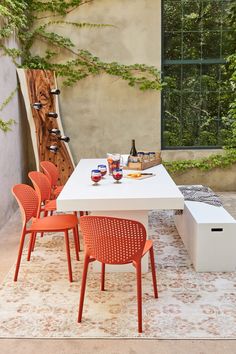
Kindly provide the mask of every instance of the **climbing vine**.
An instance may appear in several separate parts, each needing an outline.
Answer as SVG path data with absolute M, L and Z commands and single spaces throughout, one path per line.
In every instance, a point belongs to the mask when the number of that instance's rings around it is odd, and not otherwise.
M 0 129 L 5 132 L 11 130 L 11 127 L 15 122 L 14 118 L 13 120 L 12 118 L 6 121 L 4 121 L 0 116 Z M 1 113 L 4 109 L 12 99 L 15 95 L 18 89 L 18 87 L 12 91 L 10 95 L 4 101 L 0 106 L 0 111 Z
M 107 27 L 116 27 L 111 24 L 104 24 L 73 22 L 65 20 L 67 15 L 81 6 L 94 2 L 96 0 L 71 0 L 67 1 L 63 0 L 42 1 L 32 0 L 2 0 L 0 7 L 0 49 L 7 55 L 11 57 L 15 65 L 19 67 L 34 69 L 47 69 L 55 71 L 56 75 L 63 77 L 63 84 L 67 86 L 73 85 L 78 81 L 92 75 L 97 75 L 104 72 L 127 81 L 130 86 L 135 86 L 142 90 L 161 90 L 164 85 L 160 79 L 160 73 L 154 66 L 150 66 L 143 64 L 123 65 L 116 62 L 108 63 L 102 61 L 87 50 L 77 48 L 70 38 L 58 34 L 56 30 L 50 32 L 49 28 L 55 28 L 59 25 L 72 26 L 79 30 L 85 27 L 97 29 Z M 49 45 L 50 49 L 45 51 L 44 55 L 34 55 L 32 52 L 32 47 L 36 40 L 44 42 Z M 18 39 L 20 44 L 19 48 L 9 48 L 6 42 L 13 34 L 17 34 Z M 62 63 L 57 62 L 57 57 L 63 50 L 67 56 L 67 60 Z M 21 61 L 21 65 L 18 64 L 18 57 Z M 0 128 L 4 126 L 2 121 Z
M 193 160 L 185 160 L 167 161 L 163 162 L 164 165 L 171 174 L 178 174 L 183 173 L 194 168 L 203 171 L 209 171 L 215 168 L 225 168 L 229 167 L 235 163 L 236 163 L 236 150 L 231 148 L 229 149 L 225 149 L 223 153 L 221 154 L 213 154 L 206 158 L 197 159 Z
M 4 25 L 0 32 L 0 45 L 5 54 L 10 56 L 16 64 L 16 57 L 21 57 L 22 62 L 21 67 L 35 69 L 47 69 L 54 70 L 58 76 L 64 77 L 64 84 L 68 86 L 74 85 L 78 81 L 88 76 L 99 74 L 103 72 L 119 77 L 127 81 L 130 86 L 136 86 L 142 90 L 154 89 L 160 91 L 164 84 L 160 81 L 160 74 L 156 67 L 143 64 L 123 65 L 116 62 L 108 63 L 102 61 L 87 50 L 77 48 L 70 38 L 58 34 L 56 30 L 50 31 L 51 27 L 55 28 L 59 25 L 72 26 L 78 29 L 86 27 L 97 29 L 107 27 L 116 27 L 111 24 L 103 24 L 72 22 L 66 20 L 66 15 L 86 4 L 94 2 L 96 0 L 72 0 L 68 1 L 62 0 L 43 1 L 29 0 L 3 0 L 3 4 L 0 7 L 0 16 L 4 20 Z M 50 50 L 46 50 L 42 56 L 32 54 L 32 47 L 36 40 L 44 42 L 50 46 Z M 16 48 L 9 48 L 1 41 L 12 35 L 16 30 L 20 43 L 20 50 Z M 57 57 L 63 50 L 69 59 L 62 63 L 57 62 Z

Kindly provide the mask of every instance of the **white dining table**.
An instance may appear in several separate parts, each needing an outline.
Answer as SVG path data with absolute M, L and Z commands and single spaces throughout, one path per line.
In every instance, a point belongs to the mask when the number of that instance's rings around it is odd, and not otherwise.
M 135 171 L 124 170 L 124 176 L 120 183 L 115 183 L 113 177 L 107 174 L 96 186 L 91 180 L 91 170 L 96 169 L 99 164 L 107 164 L 106 159 L 81 159 L 77 166 L 65 185 L 57 200 L 57 210 L 65 212 L 74 211 L 90 211 L 91 215 L 102 215 L 132 219 L 141 222 L 146 228 L 148 238 L 148 214 L 150 210 L 157 209 L 165 210 L 170 209 L 184 209 L 184 197 L 162 164 L 142 171 L 146 173 L 153 173 L 153 176 L 139 180 L 129 178 L 125 177 L 130 173 L 135 173 Z M 131 265 L 120 265 L 118 266 L 108 266 L 107 271 L 131 271 Z M 148 272 L 148 259 L 146 254 L 142 262 L 142 272 Z M 98 265 L 94 262 L 94 270 L 99 271 Z

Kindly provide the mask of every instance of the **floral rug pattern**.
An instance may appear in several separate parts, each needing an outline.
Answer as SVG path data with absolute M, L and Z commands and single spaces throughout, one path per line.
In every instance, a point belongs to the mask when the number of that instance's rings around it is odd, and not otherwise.
M 143 334 L 137 334 L 136 273 L 106 273 L 106 292 L 100 292 L 100 274 L 89 270 L 82 323 L 78 324 L 77 319 L 80 286 L 83 264 L 83 252 L 80 253 L 81 260 L 76 262 L 73 244 L 71 240 L 71 251 L 74 283 L 69 283 L 67 275 L 67 268 L 64 238 L 59 235 L 51 234 L 37 239 L 35 251 L 30 262 L 26 261 L 26 249 L 23 256 L 18 281 L 13 283 L 14 267 L 0 286 L 0 337 L 53 338 L 96 338 L 133 337 L 167 339 L 191 339 L 204 338 L 208 339 L 223 338 L 236 338 L 236 273 L 195 273 L 183 244 L 174 225 L 172 212 L 161 212 L 151 211 L 149 219 L 149 236 L 153 239 L 156 259 L 159 299 L 154 299 L 150 272 L 143 275 Z

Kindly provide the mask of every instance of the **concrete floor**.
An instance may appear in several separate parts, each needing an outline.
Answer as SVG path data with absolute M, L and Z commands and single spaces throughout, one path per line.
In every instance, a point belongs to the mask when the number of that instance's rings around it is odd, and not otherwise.
M 56 339 L 51 340 L 45 339 L 0 339 L 0 354 L 41 354 L 46 353 L 50 354 L 54 352 L 58 354 L 88 354 L 92 353 L 111 354 L 137 354 L 145 352 L 148 354 L 224 354 L 236 354 L 236 340 L 142 340 L 138 339 L 134 340 L 124 339 L 105 340 L 99 339 L 64 339 L 66 340 Z M 17 212 L 0 232 L 0 281 L 2 281 L 14 263 L 16 258 L 21 226 L 19 213 Z M 225 192 L 220 194 L 224 203 L 225 208 L 236 218 L 236 193 Z

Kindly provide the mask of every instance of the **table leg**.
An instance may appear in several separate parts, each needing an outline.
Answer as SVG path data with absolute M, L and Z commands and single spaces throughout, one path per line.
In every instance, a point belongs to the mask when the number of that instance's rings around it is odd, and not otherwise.
M 148 237 L 148 210 L 137 210 L 133 211 L 127 210 L 123 210 L 125 211 L 91 211 L 91 215 L 98 215 L 109 216 L 134 220 L 136 220 L 140 222 L 145 226 L 147 233 L 147 239 Z M 128 265 L 106 265 L 106 272 L 134 272 L 135 268 L 130 264 L 126 264 Z M 143 257 L 142 262 L 142 273 L 144 273 L 148 272 L 148 254 L 147 254 Z M 101 263 L 99 262 L 94 262 L 92 263 L 93 269 L 93 271 L 98 272 L 102 271 L 101 270 Z

